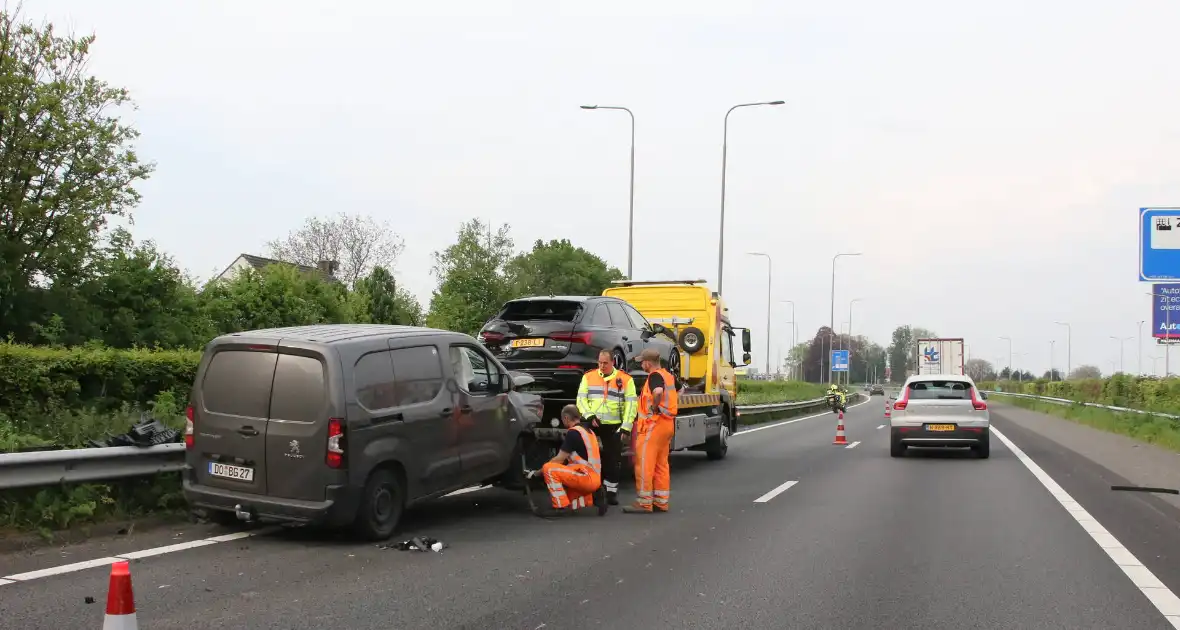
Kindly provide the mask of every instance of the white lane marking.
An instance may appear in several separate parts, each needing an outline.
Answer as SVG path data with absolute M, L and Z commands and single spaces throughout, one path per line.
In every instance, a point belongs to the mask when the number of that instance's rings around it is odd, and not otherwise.
M 1005 435 L 993 426 L 990 431 L 1014 453 L 1019 460 L 1058 501 L 1099 546 L 1124 572 L 1133 583 L 1175 628 L 1180 628 L 1180 599 L 1078 503 L 1034 461 Z
M 879 430 L 885 427 L 887 425 L 881 424 L 883 425 L 880 425 L 876 428 Z
M 828 415 L 832 412 L 829 411 L 793 419 L 787 421 L 740 431 L 734 434 L 731 438 L 755 432 L 779 427 L 788 425 L 802 421 Z M 847 409 L 855 408 L 872 401 L 866 400 L 851 406 Z
M 859 441 L 855 441 L 846 446 L 846 449 L 850 449 L 854 448 L 862 442 Z
M 89 560 L 17 574 L 0 577 L 0 586 L 18 582 L 24 582 L 108 565 L 120 561 L 141 559 L 226 542 L 278 532 L 279 527 L 267 527 L 256 530 L 237 532 L 181 543 L 127 553 L 120 555 Z
M 791 480 L 784 483 L 758 498 L 753 501 L 757 503 L 764 503 L 768 502 L 780 494 L 798 483 L 798 480 Z

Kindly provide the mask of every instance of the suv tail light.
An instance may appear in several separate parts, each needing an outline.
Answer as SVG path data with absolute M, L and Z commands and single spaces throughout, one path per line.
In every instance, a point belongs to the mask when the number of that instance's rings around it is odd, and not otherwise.
M 978 396 L 976 389 L 973 386 L 970 391 L 971 393 L 971 398 L 974 410 L 979 411 L 983 411 L 988 410 L 987 403 L 980 399 Z
M 190 404 L 186 409 L 186 422 L 184 434 L 184 441 L 186 449 L 191 449 L 194 445 L 194 409 Z
M 901 397 L 893 403 L 893 409 L 899 411 L 904 411 L 908 404 L 908 387 L 902 390 Z
M 329 419 L 327 444 L 326 463 L 330 468 L 342 468 L 344 463 L 344 438 L 343 423 L 341 419 L 334 418 Z
M 505 336 L 503 333 L 493 331 L 484 331 L 479 333 L 480 340 L 486 342 L 500 342 L 504 340 Z
M 588 345 L 591 344 L 592 338 L 592 333 L 588 332 L 556 332 L 550 334 L 549 338 L 560 341 L 565 341 L 573 343 L 579 343 Z

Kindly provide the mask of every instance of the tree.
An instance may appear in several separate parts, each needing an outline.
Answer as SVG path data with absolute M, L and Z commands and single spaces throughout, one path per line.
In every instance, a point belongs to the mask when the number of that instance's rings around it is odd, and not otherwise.
M 614 281 L 624 277 L 621 271 L 607 264 L 603 259 L 584 249 L 572 245 L 567 239 L 546 241 L 537 240 L 530 252 L 519 254 L 508 263 L 506 273 L 511 293 L 516 296 L 535 295 L 598 295 Z
M 805 379 L 805 374 L 798 368 L 805 363 L 811 344 L 806 343 L 800 343 L 790 349 L 787 356 L 784 360 L 784 371 L 788 374 L 790 379 Z
M 371 274 L 358 280 L 352 296 L 356 305 L 354 313 L 358 320 L 369 323 L 408 325 L 420 326 L 424 323 L 422 309 L 415 297 L 403 288 L 398 288 L 394 276 L 382 266 L 376 266 Z
M 1064 380 L 1063 375 L 1061 371 L 1056 369 L 1051 369 L 1053 370 L 1046 371 L 1042 377 L 1043 379 L 1053 381 L 1059 381 Z
M 1081 365 L 1073 370 L 1070 376 L 1070 380 L 1091 379 L 1101 379 L 1102 375 L 1100 370 L 1098 367 L 1091 365 Z
M 50 24 L 36 26 L 22 21 L 15 12 L 0 9 L 0 333 L 16 332 L 33 319 L 29 301 L 35 285 L 45 286 L 60 278 L 80 274 L 93 253 L 101 231 L 111 217 L 126 217 L 141 197 L 133 185 L 149 177 L 155 165 L 140 161 L 133 144 L 139 133 L 112 113 L 131 105 L 129 93 L 87 74 L 87 61 L 95 36 L 59 36 Z
M 328 323 L 342 323 L 354 321 L 347 288 L 337 283 L 327 282 L 316 274 L 304 273 L 293 267 L 275 264 L 267 266 L 260 270 L 246 269 L 229 280 L 216 280 L 207 285 L 201 295 L 201 300 L 208 316 L 219 334 L 254 329 Z
M 992 364 L 984 359 L 973 358 L 965 362 L 965 368 L 967 375 L 977 382 L 996 379 L 996 373 Z
M 267 243 L 272 258 L 314 268 L 320 261 L 334 261 L 340 263 L 335 276 L 351 287 L 360 278 L 369 275 L 377 265 L 392 270 L 404 247 L 404 242 L 392 230 L 387 222 L 379 222 L 368 216 L 341 213 L 334 218 L 324 219 L 317 217 L 309 217 L 302 227 L 290 233 L 282 240 L 273 240 Z
M 808 382 L 820 383 L 825 381 L 830 369 L 830 357 L 829 338 L 833 329 L 827 326 L 821 326 L 812 340 L 808 345 L 807 353 L 803 363 L 803 370 L 804 380 Z
M 892 333 L 892 341 L 888 349 L 892 380 L 896 383 L 904 383 L 908 370 L 912 369 L 915 338 L 913 329 L 907 325 L 897 327 Z
M 433 292 L 427 322 L 432 327 L 475 334 L 490 317 L 509 299 L 510 293 L 505 270 L 513 254 L 513 245 L 506 223 L 493 233 L 489 224 L 473 219 L 462 225 L 458 233 L 457 242 L 434 254 L 433 274 L 439 281 L 439 287 Z

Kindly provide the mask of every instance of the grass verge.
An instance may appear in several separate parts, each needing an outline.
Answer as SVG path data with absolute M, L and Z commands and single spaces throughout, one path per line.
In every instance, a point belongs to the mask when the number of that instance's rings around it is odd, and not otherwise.
M 738 384 L 737 405 L 750 405 L 816 399 L 824 396 L 826 389 L 824 385 L 797 381 L 762 381 L 739 379 Z
M 1055 416 L 1108 432 L 1122 435 L 1180 453 L 1180 421 L 1163 417 L 1113 411 L 1079 405 L 1063 405 L 1022 398 L 1011 397 L 1000 394 L 990 394 L 991 398 L 1000 400 L 1004 403 L 1030 410 Z

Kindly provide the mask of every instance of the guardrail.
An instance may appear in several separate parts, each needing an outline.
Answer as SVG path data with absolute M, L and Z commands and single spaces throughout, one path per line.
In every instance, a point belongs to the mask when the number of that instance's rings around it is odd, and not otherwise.
M 6 490 L 71 483 L 104 481 L 181 471 L 184 467 L 185 447 L 179 442 L 147 447 L 124 446 L 116 447 L 72 449 L 0 454 L 0 490 Z M 756 415 L 805 410 L 826 405 L 826 397 L 813 400 L 739 406 L 737 410 L 739 415 Z M 854 400 L 861 394 L 857 393 L 850 398 Z
M 185 446 L 178 442 L 147 447 L 127 446 L 0 454 L 0 490 L 34 487 L 69 483 L 102 481 L 180 471 L 184 466 Z
M 990 395 L 1008 396 L 1042 401 L 1065 406 L 1077 405 L 1108 410 L 1112 411 L 1157 416 L 1172 419 L 1180 419 L 1180 415 L 1137 409 L 1087 402 L 1076 401 L 1068 399 L 1020 393 L 984 390 Z

